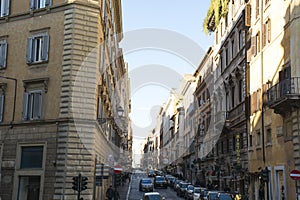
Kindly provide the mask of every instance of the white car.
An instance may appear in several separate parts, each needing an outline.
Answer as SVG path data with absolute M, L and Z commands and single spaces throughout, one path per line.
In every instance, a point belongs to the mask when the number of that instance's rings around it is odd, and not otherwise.
M 193 198 L 193 200 L 200 200 L 200 187 L 194 187 Z
M 140 200 L 165 200 L 165 197 L 163 197 L 159 194 L 161 193 L 155 192 L 147 192 L 149 193 L 145 193 L 143 197 L 144 198 Z

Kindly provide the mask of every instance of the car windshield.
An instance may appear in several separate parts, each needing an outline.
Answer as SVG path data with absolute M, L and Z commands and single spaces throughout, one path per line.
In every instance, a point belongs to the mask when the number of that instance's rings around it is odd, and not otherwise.
M 183 188 L 187 188 L 188 184 L 182 184 L 181 187 Z
M 193 190 L 194 188 L 194 187 L 190 185 L 189 187 L 188 185 L 188 190 Z
M 200 193 L 200 189 L 194 189 L 194 193 Z
M 149 179 L 145 179 L 141 181 L 143 182 L 141 183 L 149 184 L 153 182 Z
M 145 199 L 146 200 L 161 200 L 162 199 L 160 195 L 148 195 L 150 196 L 146 196 Z
M 220 200 L 232 200 L 231 196 L 228 194 L 220 194 L 219 197 Z
M 209 195 L 209 199 L 214 200 L 218 199 L 217 198 L 217 193 L 212 193 Z
M 164 181 L 165 180 L 164 177 L 156 177 L 156 180 L 159 181 Z

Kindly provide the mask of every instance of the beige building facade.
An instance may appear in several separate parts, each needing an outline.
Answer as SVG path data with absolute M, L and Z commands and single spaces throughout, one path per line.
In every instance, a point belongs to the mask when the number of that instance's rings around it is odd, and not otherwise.
M 94 178 L 95 166 L 101 163 L 112 166 L 119 163 L 120 148 L 127 150 L 131 145 L 131 134 L 128 115 L 130 110 L 128 70 L 118 44 L 122 38 L 121 1 L 51 1 L 46 0 L 34 1 L 27 0 L 22 2 L 5 0 L 1 2 L 0 20 L 0 47 L 1 51 L 0 62 L 1 111 L 0 138 L 0 195 L 1 199 L 75 199 L 78 193 L 72 189 L 72 178 L 80 173 L 88 178 L 87 189 L 82 192 L 82 197 L 86 199 L 99 198 L 103 197 L 106 188 L 112 179 L 104 180 L 101 186 L 94 187 L 95 182 Z M 122 118 L 118 111 L 124 111 Z M 122 83 L 125 88 L 121 89 Z
M 248 53 L 247 58 L 249 65 L 249 92 L 251 96 L 251 106 L 249 124 L 249 146 L 248 150 L 249 160 L 250 185 L 249 192 L 250 199 L 259 199 L 259 186 L 263 186 L 265 191 L 264 196 L 268 199 L 295 199 L 296 195 L 295 188 L 295 181 L 291 179 L 289 175 L 291 170 L 295 169 L 299 169 L 298 162 L 299 144 L 298 140 L 299 136 L 299 50 L 299 11 L 300 1 L 263 1 L 258 0 L 249 2 L 251 6 L 251 28 L 247 39 L 251 39 L 251 47 Z M 262 180 L 262 170 L 268 168 L 268 177 L 269 181 L 265 184 Z

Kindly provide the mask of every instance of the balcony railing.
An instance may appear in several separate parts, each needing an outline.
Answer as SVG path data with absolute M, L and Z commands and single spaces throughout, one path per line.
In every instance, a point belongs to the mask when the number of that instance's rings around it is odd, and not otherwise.
M 299 105 L 300 97 L 300 77 L 291 77 L 293 78 L 286 79 L 281 81 L 267 90 L 267 106 L 274 109 L 276 113 L 280 113 L 285 110 L 286 111 L 288 111 L 288 107 L 289 108 L 294 105 Z

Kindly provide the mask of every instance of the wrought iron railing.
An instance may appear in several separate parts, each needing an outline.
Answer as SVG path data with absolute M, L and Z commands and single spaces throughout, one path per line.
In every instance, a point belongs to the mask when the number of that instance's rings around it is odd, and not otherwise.
M 286 79 L 281 81 L 273 86 L 269 89 L 268 90 L 268 105 L 269 105 L 281 99 L 286 96 L 291 95 L 299 95 L 300 93 L 300 77 L 291 77 L 293 78 Z

